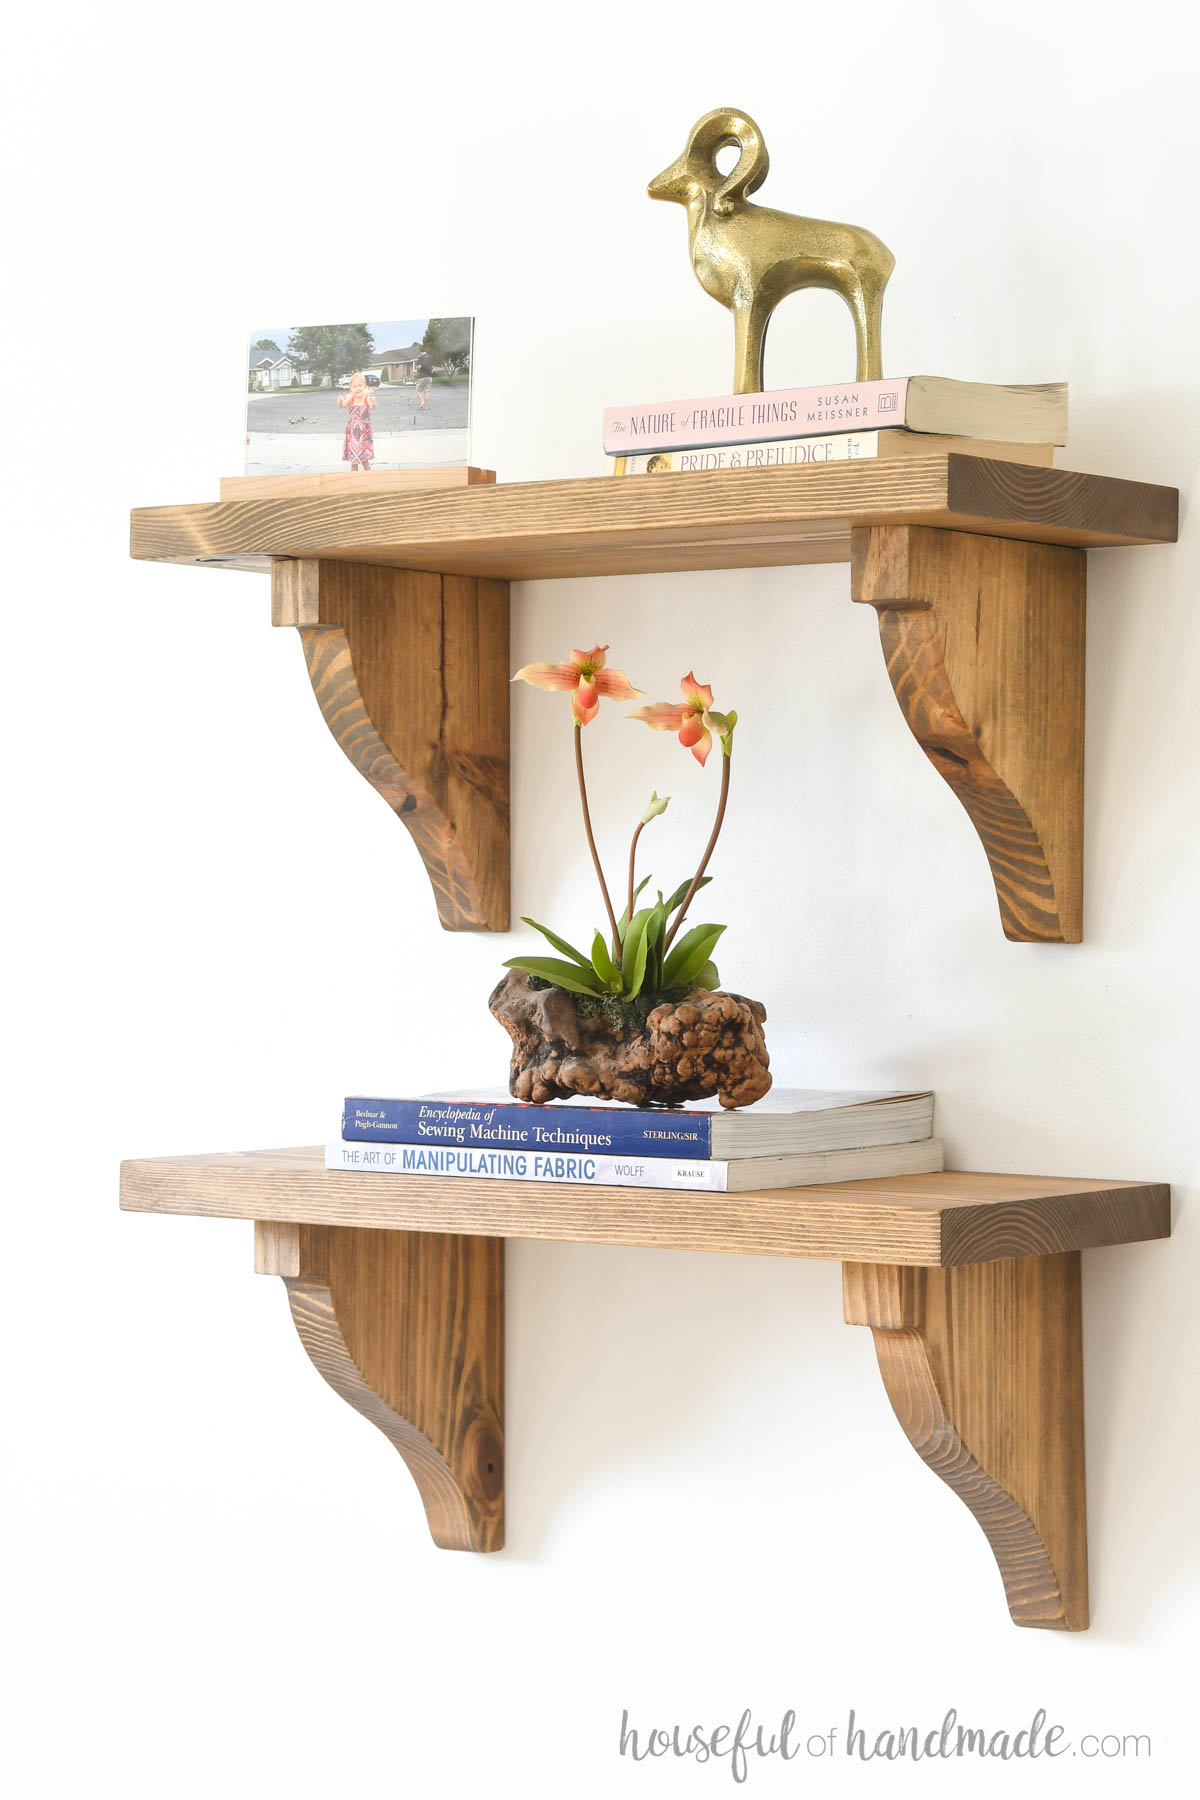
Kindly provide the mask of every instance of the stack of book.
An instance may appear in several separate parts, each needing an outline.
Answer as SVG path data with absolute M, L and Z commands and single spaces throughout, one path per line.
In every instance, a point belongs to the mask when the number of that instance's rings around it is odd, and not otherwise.
M 1068 385 L 999 386 L 926 376 L 913 377 L 608 408 L 604 415 L 603 444 L 617 474 L 664 473 L 726 469 L 737 470 L 928 454 L 947 450 L 1053 467 L 1054 448 L 1067 442 Z
M 453 1094 L 394 1100 L 351 1097 L 344 1102 L 341 1140 L 326 1146 L 327 1169 L 429 1177 L 542 1181 L 591 1185 L 738 1191 L 799 1186 L 931 1172 L 943 1168 L 943 1145 L 932 1135 L 932 1092 L 834 1093 L 776 1089 L 750 1108 L 724 1112 L 714 1100 L 681 1111 L 572 1100 L 539 1107 L 495 1095 Z

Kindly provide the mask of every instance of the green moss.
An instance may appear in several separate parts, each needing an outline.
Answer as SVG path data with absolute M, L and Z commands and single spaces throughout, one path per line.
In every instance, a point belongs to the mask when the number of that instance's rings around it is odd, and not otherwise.
M 581 1021 L 601 1017 L 607 1020 L 622 1034 L 644 1029 L 649 1013 L 665 1002 L 675 1002 L 682 999 L 688 989 L 676 988 L 671 990 L 643 993 L 632 999 L 615 995 L 595 996 L 576 994 L 567 995 L 575 1005 L 577 1016 Z M 537 990 L 553 987 L 553 983 L 528 974 L 526 978 L 531 989 Z

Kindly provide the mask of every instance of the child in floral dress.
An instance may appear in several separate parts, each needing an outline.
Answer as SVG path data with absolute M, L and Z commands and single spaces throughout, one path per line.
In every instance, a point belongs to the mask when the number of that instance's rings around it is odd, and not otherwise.
M 343 460 L 350 463 L 351 472 L 370 471 L 374 458 L 374 445 L 371 415 L 377 404 L 367 385 L 364 373 L 358 372 L 351 376 L 347 394 L 339 394 L 337 402 L 339 408 L 349 408 L 349 415 L 344 435 Z

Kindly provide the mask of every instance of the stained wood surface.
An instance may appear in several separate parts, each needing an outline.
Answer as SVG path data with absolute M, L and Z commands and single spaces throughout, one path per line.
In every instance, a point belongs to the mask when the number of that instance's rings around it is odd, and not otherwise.
M 972 819 L 989 861 L 1005 935 L 1016 941 L 1078 942 L 1082 936 L 1082 910 L 1086 555 L 1077 549 L 916 527 L 880 526 L 854 532 L 852 598 L 876 607 L 887 671 L 909 728 Z
M 1086 1630 L 1088 1614 L 1080 1260 L 1078 1251 L 928 1270 L 847 1265 L 843 1271 L 847 1321 L 871 1325 L 882 1379 L 895 1413 L 915 1449 L 968 1506 L 985 1532 L 1000 1569 L 1012 1619 L 1019 1625 L 1064 1630 Z
M 509 725 L 508 588 L 504 582 L 329 561 L 276 563 L 272 579 L 272 620 L 298 626 L 313 690 L 329 729 L 351 762 L 393 809 L 414 840 L 434 890 L 439 920 L 447 930 L 507 930 L 509 921 Z
M 952 1172 L 737 1194 L 601 1187 L 326 1171 L 320 1147 L 129 1161 L 121 1169 L 121 1206 L 135 1211 L 696 1250 L 919 1265 L 959 1264 L 1166 1237 L 1170 1231 L 1169 1188 L 1160 1184 Z
M 222 477 L 218 486 L 222 502 L 273 499 L 305 499 L 331 495 L 345 497 L 349 483 L 369 480 L 377 493 L 402 493 L 434 488 L 458 488 L 495 482 L 495 472 L 471 466 L 401 470 L 374 470 L 366 477 L 341 470 L 294 474 Z
M 305 1350 L 329 1386 L 387 1436 L 403 1458 L 418 1485 L 433 1539 L 441 1548 L 492 1551 L 503 1545 L 503 1244 L 501 1239 L 287 1224 L 256 1228 L 256 1269 L 284 1276 L 292 1318 Z
M 300 1272 L 300 1225 L 288 1222 L 263 1220 L 254 1222 L 254 1268 L 256 1273 L 281 1277 L 298 1276 Z
M 321 557 L 508 579 L 782 565 L 849 560 L 851 526 L 878 523 L 921 523 L 1006 537 L 1083 546 L 1174 541 L 1177 533 L 1177 489 L 976 457 L 945 454 L 727 474 L 721 471 L 647 480 L 604 476 L 582 480 L 498 484 L 399 496 L 361 489 L 340 497 L 242 502 L 142 509 L 132 514 L 131 554 L 141 559 L 254 567 L 276 557 Z

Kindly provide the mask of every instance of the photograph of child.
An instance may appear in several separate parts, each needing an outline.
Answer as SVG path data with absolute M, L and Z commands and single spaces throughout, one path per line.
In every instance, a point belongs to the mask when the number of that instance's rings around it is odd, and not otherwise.
M 375 457 L 374 439 L 370 414 L 377 406 L 377 402 L 367 385 L 366 377 L 361 371 L 350 376 L 349 391 L 344 395 L 339 394 L 337 404 L 339 408 L 349 408 L 349 417 L 346 424 L 343 443 L 342 459 L 349 463 L 352 472 L 371 469 Z
M 250 333 L 247 372 L 245 474 L 250 475 L 345 473 L 464 466 L 471 462 L 471 426 L 473 318 L 462 316 L 445 318 L 420 317 L 329 325 L 257 328 Z

